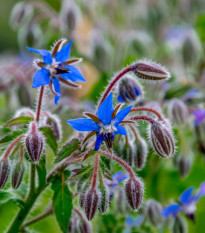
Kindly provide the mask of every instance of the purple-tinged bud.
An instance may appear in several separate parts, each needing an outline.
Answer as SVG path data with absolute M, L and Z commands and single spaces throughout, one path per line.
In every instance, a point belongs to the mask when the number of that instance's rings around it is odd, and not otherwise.
M 168 110 L 169 117 L 173 123 L 178 124 L 176 125 L 181 125 L 186 123 L 189 115 L 187 106 L 184 103 L 184 102 L 179 99 L 174 99 L 170 102 Z
M 78 231 L 78 225 L 79 219 L 76 215 L 75 217 L 71 217 L 71 218 L 68 225 L 68 232 L 71 233 L 77 233 Z
M 181 217 L 177 216 L 175 219 L 173 226 L 172 232 L 175 233 L 187 233 L 187 226 L 185 222 Z
M 81 192 L 80 196 L 79 197 L 79 205 L 82 209 L 84 207 L 85 203 L 85 192 Z
M 78 229 L 79 231 L 77 232 L 82 233 L 91 233 L 91 226 L 89 222 L 84 219 L 85 220 L 79 221 Z
M 183 179 L 185 177 L 189 174 L 191 167 L 191 159 L 187 156 L 180 156 L 180 158 L 178 160 L 178 167 L 180 175 Z
M 20 163 L 20 161 L 16 163 L 14 168 L 12 172 L 12 188 L 14 189 L 18 189 L 18 188 L 20 185 L 23 179 L 25 171 L 25 166 L 23 162 L 21 161 Z
M 162 210 L 162 206 L 157 202 L 156 201 L 151 199 L 151 200 L 148 201 L 147 206 L 147 215 L 150 221 L 154 226 L 158 226 L 162 224 L 163 220 L 163 218 L 161 214 Z
M 125 187 L 125 193 L 127 200 L 129 204 L 132 208 L 132 209 L 137 210 L 140 206 L 142 202 L 143 196 L 143 184 L 139 179 L 135 177 L 136 178 L 131 178 L 126 182 Z
M 4 187 L 8 178 L 10 171 L 10 165 L 8 159 L 2 158 L 0 161 L 0 189 Z
M 171 132 L 170 131 L 170 127 L 166 124 L 162 124 L 157 122 L 152 124 L 151 123 L 150 134 L 150 138 L 152 145 L 155 150 L 161 157 L 166 158 L 174 154 L 175 150 L 174 140 Z
M 42 133 L 37 129 L 37 126 L 35 122 L 31 122 L 30 125 L 30 131 L 28 135 L 26 136 L 25 141 L 26 148 L 28 153 L 30 157 L 33 162 L 38 162 L 42 153 L 43 150 L 44 140 Z
M 130 76 L 126 76 L 120 83 L 118 89 L 118 101 L 121 102 L 128 102 L 126 103 L 135 102 L 135 103 L 140 101 L 139 100 L 141 99 L 143 93 L 142 92 L 142 88 L 140 84 Z
M 88 220 L 92 220 L 96 212 L 98 207 L 99 197 L 99 196 L 96 190 L 91 188 L 85 195 L 85 213 L 87 217 Z
M 138 78 L 146 80 L 158 81 L 162 80 L 167 79 L 170 77 L 170 73 L 168 72 L 166 68 L 154 62 L 147 60 L 144 60 L 137 62 L 131 67 L 133 67 L 133 71 Z
M 136 169 L 140 170 L 145 166 L 147 157 L 147 144 L 143 138 L 139 137 L 138 140 L 135 140 L 134 148 L 133 153 L 134 161 L 134 165 L 136 168 Z
M 56 116 L 52 115 L 48 117 L 46 121 L 46 125 L 49 125 L 51 128 L 57 141 L 60 141 L 62 137 L 62 131 L 60 119 Z
M 101 213 L 105 213 L 107 210 L 109 206 L 110 202 L 110 194 L 108 188 L 104 185 L 100 185 L 98 189 L 99 190 L 100 198 L 100 202 L 98 208 L 99 212 Z

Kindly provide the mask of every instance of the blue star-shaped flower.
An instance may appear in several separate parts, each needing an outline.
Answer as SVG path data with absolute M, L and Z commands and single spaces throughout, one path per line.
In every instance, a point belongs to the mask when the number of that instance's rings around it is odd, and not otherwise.
M 166 218 L 170 216 L 175 217 L 176 217 L 179 212 L 181 212 L 191 219 L 194 220 L 194 216 L 196 208 L 196 204 L 198 201 L 200 197 L 205 195 L 205 182 L 203 182 L 200 187 L 198 193 L 195 195 L 191 194 L 193 193 L 194 187 L 191 187 L 186 190 L 180 195 L 179 200 L 179 204 L 172 204 L 163 209 L 162 214 L 162 216 Z
M 96 134 L 97 137 L 94 150 L 99 150 L 100 146 L 101 145 L 104 140 L 108 149 L 112 148 L 112 143 L 116 134 L 126 135 L 127 133 L 123 126 L 120 125 L 120 123 L 134 123 L 132 122 L 123 122 L 123 120 L 127 115 L 130 111 L 132 106 L 127 107 L 118 112 L 120 105 L 119 105 L 114 109 L 113 110 L 112 101 L 112 92 L 102 103 L 99 108 L 97 112 L 97 116 L 94 115 L 90 113 L 86 113 L 84 114 L 91 118 L 92 119 L 88 119 L 84 118 L 68 120 L 67 123 L 71 125 L 75 130 L 82 131 L 91 131 L 91 132 L 86 139 L 86 140 L 90 137 Z
M 86 81 L 78 69 L 71 64 L 79 61 L 81 59 L 69 59 L 70 55 L 70 50 L 72 41 L 65 45 L 61 48 L 62 44 L 66 41 L 62 39 L 58 41 L 51 52 L 47 50 L 35 49 L 27 47 L 28 50 L 34 52 L 38 53 L 43 57 L 43 61 L 38 60 L 34 61 L 38 68 L 34 75 L 33 79 L 33 83 L 32 87 L 35 88 L 42 86 L 49 85 L 51 92 L 56 96 L 54 101 L 56 105 L 61 96 L 60 83 L 61 82 L 72 87 L 77 87 L 79 86 L 73 82 L 79 81 L 84 82 Z M 52 89 L 54 85 L 54 90 Z

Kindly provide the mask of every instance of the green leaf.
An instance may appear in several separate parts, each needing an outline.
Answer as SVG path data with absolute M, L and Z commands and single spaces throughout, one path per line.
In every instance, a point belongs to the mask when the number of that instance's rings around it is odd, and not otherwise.
M 15 139 L 17 137 L 22 134 L 26 133 L 27 130 L 25 129 L 20 129 L 22 130 L 13 131 L 6 135 L 0 139 L 0 143 L 5 143 Z
M 11 199 L 12 195 L 9 191 L 5 190 L 0 190 L 0 204 L 1 204 L 5 203 Z
M 38 184 L 39 184 L 38 188 L 40 189 L 45 185 L 46 181 L 46 163 L 45 156 L 42 156 L 40 160 L 38 165 L 36 165 L 38 176 Z
M 73 208 L 72 201 L 72 194 L 69 189 L 65 182 L 65 174 L 62 174 L 58 176 L 57 175 L 55 180 L 53 180 L 52 184 L 52 188 L 54 192 L 53 199 L 53 207 L 55 215 L 62 232 L 67 233 L 68 231 L 68 226 L 72 211 L 72 206 Z
M 78 151 L 76 150 L 80 149 L 81 142 L 77 139 L 72 139 L 72 140 L 65 144 L 58 153 L 57 158 L 56 156 L 55 163 L 61 162 L 60 161 L 69 156 L 75 151 Z
M 46 138 L 46 141 L 47 143 L 56 155 L 58 147 L 58 146 L 53 132 L 51 128 L 52 127 L 41 127 L 40 129 L 43 133 Z
M 6 127 L 10 127 L 15 125 L 24 124 L 28 124 L 31 120 L 32 122 L 33 118 L 28 116 L 19 116 L 21 117 L 14 118 L 10 120 L 5 124 L 3 125 L 4 129 Z

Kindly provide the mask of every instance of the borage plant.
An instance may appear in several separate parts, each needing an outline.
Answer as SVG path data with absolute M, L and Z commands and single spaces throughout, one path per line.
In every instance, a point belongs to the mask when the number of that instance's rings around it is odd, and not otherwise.
M 12 188 L 17 189 L 21 184 L 25 171 L 26 164 L 30 163 L 30 184 L 28 192 L 25 196 L 25 199 L 19 200 L 20 204 L 19 210 L 6 232 L 26 231 L 28 226 L 48 215 L 54 213 L 62 232 L 73 232 L 77 226 L 83 232 L 91 232 L 91 227 L 88 221 L 94 218 L 97 211 L 105 214 L 110 204 L 110 196 L 112 191 L 107 184 L 108 180 L 112 180 L 112 160 L 120 164 L 126 171 L 124 190 L 128 205 L 135 211 L 139 208 L 143 199 L 143 183 L 133 170 L 133 168 L 140 169 L 145 165 L 147 154 L 147 141 L 140 136 L 138 121 L 145 121 L 149 122 L 148 133 L 150 143 L 157 154 L 163 158 L 167 158 L 174 154 L 175 146 L 170 123 L 157 110 L 145 106 L 135 107 L 143 94 L 141 85 L 137 82 L 137 78 L 154 82 L 170 78 L 169 72 L 163 67 L 155 63 L 146 60 L 138 61 L 122 70 L 110 81 L 101 98 L 96 109 L 96 113 L 84 112 L 84 118 L 68 120 L 67 123 L 76 130 L 70 140 L 58 151 L 58 144 L 61 138 L 61 125 L 58 117 L 42 109 L 42 104 L 45 86 L 48 86 L 55 97 L 55 105 L 59 101 L 61 94 L 60 87 L 61 83 L 74 88 L 79 86 L 76 81 L 85 82 L 84 78 L 77 68 L 72 65 L 81 59 L 69 59 L 71 42 L 65 44 L 65 39 L 58 41 L 51 51 L 28 48 L 29 51 L 39 53 L 44 60 L 33 60 L 37 68 L 33 78 L 33 88 L 40 88 L 36 111 L 26 108 L 19 110 L 14 117 L 3 126 L 10 132 L 2 138 L 0 143 L 11 143 L 5 150 L 0 163 L 0 188 L 4 187 L 11 171 L 12 175 Z M 26 220 L 38 197 L 50 184 L 53 191 L 52 207 L 48 208 L 42 215 L 30 220 Z M 49 145 L 56 155 L 53 169 L 48 172 L 46 168 L 46 145 Z M 78 197 L 80 207 L 75 204 Z M 86 218 L 82 212 L 80 208 L 84 208 Z M 133 105 L 123 107 L 124 103 Z M 148 113 L 142 116 L 141 112 Z M 10 166 L 11 160 L 14 166 Z M 118 97 L 114 98 L 116 92 Z M 82 132 L 89 132 L 84 135 Z

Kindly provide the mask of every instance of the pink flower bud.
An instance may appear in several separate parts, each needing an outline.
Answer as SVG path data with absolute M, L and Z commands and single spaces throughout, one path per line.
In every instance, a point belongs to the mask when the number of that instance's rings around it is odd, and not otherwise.
M 26 136 L 25 140 L 25 144 L 29 155 L 32 161 L 34 162 L 38 162 L 42 153 L 44 143 L 44 139 L 42 134 L 41 133 L 37 128 L 37 126 L 35 122 L 31 122 L 30 127 L 30 133 Z
M 132 208 L 132 209 L 137 210 L 140 206 L 142 202 L 143 196 L 143 184 L 139 179 L 135 177 L 136 178 L 131 178 L 126 182 L 125 187 L 125 192 L 127 200 L 129 204 Z
M 4 187 L 8 178 L 10 171 L 10 167 L 8 159 L 2 158 L 0 161 L 0 189 Z
M 150 134 L 150 139 L 154 149 L 161 157 L 166 158 L 174 154 L 175 150 L 174 141 L 173 137 L 170 131 L 170 127 L 167 125 L 163 125 L 160 123 L 156 122 L 151 125 Z
M 152 199 L 148 201 L 147 206 L 147 215 L 151 223 L 155 226 L 160 226 L 158 225 L 162 224 L 163 220 L 161 212 L 162 212 L 162 207 L 159 203 L 154 200 L 153 201 Z
M 138 78 L 146 80 L 150 80 L 157 81 L 167 79 L 170 77 L 170 73 L 168 72 L 166 68 L 154 62 L 147 60 L 142 60 L 133 65 L 133 71 Z
M 85 197 L 85 213 L 87 217 L 88 220 L 92 220 L 92 219 L 94 216 L 97 210 L 98 205 L 99 197 L 96 191 L 96 190 L 91 188 L 86 194 Z
M 184 103 L 184 102 L 178 99 L 174 99 L 170 102 L 168 110 L 169 116 L 169 117 L 173 123 L 178 124 L 176 125 L 181 125 L 186 123 L 189 115 L 187 107 Z
M 18 189 L 18 188 L 20 185 L 23 179 L 25 171 L 25 166 L 23 162 L 17 162 L 14 167 L 13 171 L 12 172 L 12 188 L 14 189 Z

